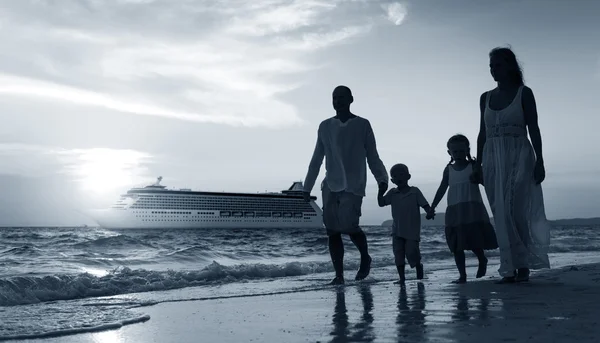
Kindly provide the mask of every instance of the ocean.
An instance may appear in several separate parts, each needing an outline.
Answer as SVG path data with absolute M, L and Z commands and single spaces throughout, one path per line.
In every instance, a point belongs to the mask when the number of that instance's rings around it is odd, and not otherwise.
M 45 337 L 114 328 L 152 319 L 130 310 L 165 302 L 216 299 L 231 297 L 243 297 L 286 292 L 298 292 L 326 287 L 333 274 L 324 230 L 306 229 L 218 229 L 184 230 L 107 230 L 99 228 L 0 228 L 0 340 Z M 600 228 L 589 226 L 556 226 L 552 231 L 551 260 L 585 259 L 600 251 Z M 370 253 L 373 259 L 371 275 L 364 282 L 378 282 L 396 280 L 396 275 L 391 245 L 390 228 L 372 226 L 364 228 L 368 237 Z M 443 227 L 423 227 L 421 250 L 426 273 L 436 270 L 454 271 L 454 261 L 445 243 Z M 348 238 L 344 236 L 346 281 L 352 283 L 359 264 L 359 253 Z M 476 265 L 476 259 L 468 253 L 467 265 Z M 492 263 L 498 255 L 498 250 L 487 253 Z M 497 275 L 496 266 L 488 268 L 488 275 Z M 408 278 L 414 278 L 414 270 L 408 270 Z

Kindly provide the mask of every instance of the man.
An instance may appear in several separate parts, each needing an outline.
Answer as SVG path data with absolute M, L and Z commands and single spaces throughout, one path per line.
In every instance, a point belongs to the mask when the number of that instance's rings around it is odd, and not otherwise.
M 366 181 L 366 161 L 380 188 L 385 192 L 388 186 L 388 176 L 387 171 L 377 152 L 374 134 L 369 121 L 352 113 L 349 106 L 354 102 L 351 90 L 345 86 L 337 86 L 333 92 L 333 107 L 336 112 L 335 116 L 325 120 L 319 124 L 317 142 L 304 183 L 304 201 L 310 201 L 310 194 L 320 170 L 324 158 L 326 155 L 326 175 L 322 185 L 323 219 L 328 236 L 329 249 L 336 276 L 330 284 L 344 284 L 343 265 L 344 248 L 341 234 L 348 234 L 360 252 L 362 262 L 354 280 L 362 280 L 369 275 L 371 262 L 366 235 L 358 224 L 361 214 L 362 200 L 365 195 Z

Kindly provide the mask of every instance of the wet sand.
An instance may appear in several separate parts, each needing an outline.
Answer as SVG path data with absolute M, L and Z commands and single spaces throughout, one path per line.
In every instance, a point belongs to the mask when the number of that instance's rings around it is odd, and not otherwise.
M 437 275 L 431 274 L 422 283 L 410 279 L 403 288 L 390 282 L 357 284 L 303 292 L 214 300 L 165 303 L 135 310 L 152 318 L 145 323 L 126 326 L 116 330 L 39 340 L 29 342 L 113 342 L 118 343 L 149 342 L 545 342 L 597 342 L 600 336 L 600 263 L 565 267 L 533 273 L 530 283 L 495 285 L 496 277 L 488 277 L 461 285 L 448 284 L 455 275 L 449 271 Z M 495 267 L 490 266 L 488 273 L 495 274 Z M 473 275 L 475 270 L 472 266 L 468 272 Z

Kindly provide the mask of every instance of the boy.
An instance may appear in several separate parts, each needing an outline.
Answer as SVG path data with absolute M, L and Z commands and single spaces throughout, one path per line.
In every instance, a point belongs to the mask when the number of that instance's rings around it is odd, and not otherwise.
M 423 268 L 421 261 L 419 245 L 420 239 L 421 221 L 420 208 L 423 208 L 427 214 L 427 219 L 431 219 L 434 215 L 429 204 L 419 189 L 408 185 L 408 181 L 411 177 L 407 166 L 403 164 L 396 164 L 390 169 L 391 180 L 397 187 L 392 189 L 384 196 L 385 190 L 380 190 L 378 196 L 378 203 L 380 207 L 391 205 L 393 221 L 392 235 L 393 237 L 393 250 L 398 273 L 400 278 L 399 283 L 403 284 L 405 280 L 405 256 L 411 268 L 416 268 L 417 279 L 424 279 Z
M 388 186 L 388 176 L 387 171 L 377 152 L 375 137 L 369 121 L 350 112 L 350 105 L 354 102 L 351 90 L 345 86 L 337 86 L 332 95 L 333 105 L 336 115 L 321 122 L 318 129 L 317 141 L 304 183 L 304 200 L 310 202 L 310 194 L 320 170 L 324 157 L 326 157 L 326 176 L 322 185 L 323 219 L 327 234 L 330 254 L 336 275 L 331 284 L 338 285 L 344 283 L 343 266 L 344 247 L 341 235 L 347 233 L 360 252 L 362 261 L 354 280 L 361 280 L 367 277 L 370 272 L 371 258 L 368 253 L 367 237 L 359 225 L 363 197 L 365 196 L 366 180 L 366 161 L 379 186 L 379 190 L 385 192 Z

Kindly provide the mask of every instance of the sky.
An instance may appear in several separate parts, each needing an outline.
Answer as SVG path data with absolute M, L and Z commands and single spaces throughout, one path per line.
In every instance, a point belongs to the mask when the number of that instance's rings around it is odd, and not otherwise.
M 397 162 L 409 165 L 412 181 L 432 201 L 448 158 L 445 143 L 456 132 L 469 136 L 474 152 L 479 123 L 478 99 L 482 93 L 495 87 L 488 68 L 488 51 L 497 46 L 511 46 L 522 64 L 526 84 L 533 89 L 537 102 L 547 176 L 543 184 L 548 219 L 600 216 L 596 201 L 600 191 L 600 147 L 598 97 L 600 89 L 600 2 L 583 0 L 453 0 L 386 1 L 370 0 L 195 0 L 24 0 L 0 2 L 0 121 L 0 226 L 95 224 L 81 212 L 88 208 L 106 208 L 131 187 L 151 183 L 160 175 L 166 187 L 239 192 L 278 191 L 305 177 L 320 121 L 335 115 L 331 105 L 331 92 L 340 83 L 354 90 L 353 112 L 372 121 L 380 156 L 388 169 Z M 378 224 L 391 217 L 389 208 L 377 207 L 375 179 L 370 174 L 363 209 L 362 224 Z M 325 176 L 323 167 L 317 183 Z

